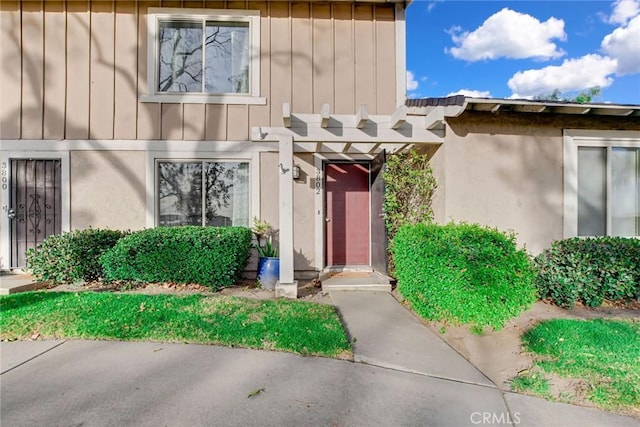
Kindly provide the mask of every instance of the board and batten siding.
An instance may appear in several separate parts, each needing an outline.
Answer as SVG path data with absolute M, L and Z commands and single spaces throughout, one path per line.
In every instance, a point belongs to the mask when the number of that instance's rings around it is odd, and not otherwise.
M 294 113 L 320 113 L 323 104 L 328 103 L 333 114 L 354 114 L 359 104 L 367 104 L 369 114 L 392 114 L 396 107 L 395 9 L 393 4 L 242 1 L 56 1 L 1 1 L 0 10 L 0 139 L 193 140 L 249 140 L 251 126 L 282 126 L 282 102 L 289 102 Z M 267 99 L 267 105 L 250 105 L 143 103 L 138 99 L 147 89 L 147 10 L 151 7 L 161 7 L 259 10 L 261 14 L 261 96 Z

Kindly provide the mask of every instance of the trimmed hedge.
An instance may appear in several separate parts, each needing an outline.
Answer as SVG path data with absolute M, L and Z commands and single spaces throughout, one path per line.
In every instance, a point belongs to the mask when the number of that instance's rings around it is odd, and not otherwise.
M 50 281 L 55 284 L 97 280 L 104 276 L 103 268 L 99 261 L 100 256 L 114 246 L 120 238 L 128 233 L 116 230 L 88 228 L 84 230 L 77 230 L 72 232 L 49 236 L 35 249 L 29 249 L 26 254 L 27 266 L 38 280 Z
M 593 238 L 574 238 L 554 242 L 552 246 L 534 259 L 534 265 L 537 273 L 535 284 L 540 298 L 547 298 L 556 304 L 567 308 L 572 307 L 579 301 L 590 307 L 600 306 L 604 299 L 629 301 L 640 299 L 640 240 L 631 238 L 609 237 L 597 237 Z
M 451 223 L 446 225 L 422 224 L 405 226 L 400 229 L 394 240 L 394 247 L 399 291 L 419 315 L 430 320 L 443 320 L 458 324 L 471 324 L 473 332 L 479 332 L 488 325 L 497 331 L 507 320 L 518 315 L 536 300 L 536 292 L 533 282 L 533 274 L 529 258 L 525 251 L 516 249 L 515 236 L 477 225 Z
M 252 234 L 250 228 L 240 227 L 212 227 L 182 226 L 180 227 L 160 227 L 136 232 L 124 238 L 101 258 L 107 280 L 131 280 L 153 282 L 197 283 L 215 288 L 233 285 L 246 264 L 250 253 Z

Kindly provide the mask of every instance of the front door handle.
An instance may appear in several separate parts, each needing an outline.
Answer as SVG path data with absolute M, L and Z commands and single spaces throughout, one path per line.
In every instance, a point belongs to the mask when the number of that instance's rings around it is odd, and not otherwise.
M 7 215 L 9 219 L 15 219 L 16 217 L 16 213 L 14 209 L 9 209 Z
M 325 218 L 325 222 L 327 222 L 327 223 L 331 221 L 331 219 L 327 217 Z

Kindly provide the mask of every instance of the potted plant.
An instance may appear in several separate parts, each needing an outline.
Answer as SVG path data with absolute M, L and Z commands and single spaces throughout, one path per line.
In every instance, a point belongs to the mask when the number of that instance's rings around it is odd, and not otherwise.
M 256 237 L 258 243 L 257 247 L 265 247 L 267 238 L 271 235 L 271 227 L 268 222 L 261 220 L 255 216 L 253 219 L 253 224 L 252 231 Z
M 257 243 L 255 246 L 259 256 L 257 270 L 257 279 L 263 289 L 274 289 L 276 283 L 279 278 L 279 262 L 278 251 L 272 241 L 273 232 L 271 226 L 266 222 L 254 217 L 254 225 L 252 230 L 256 236 Z

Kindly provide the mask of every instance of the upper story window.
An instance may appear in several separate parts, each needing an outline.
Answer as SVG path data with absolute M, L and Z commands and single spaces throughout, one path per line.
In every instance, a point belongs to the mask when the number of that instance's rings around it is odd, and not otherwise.
M 148 59 L 148 93 L 142 97 L 142 101 L 151 102 L 206 103 L 255 104 L 265 104 L 266 100 L 260 97 L 260 57 L 259 34 L 260 17 L 257 11 L 188 9 L 149 8 Z

